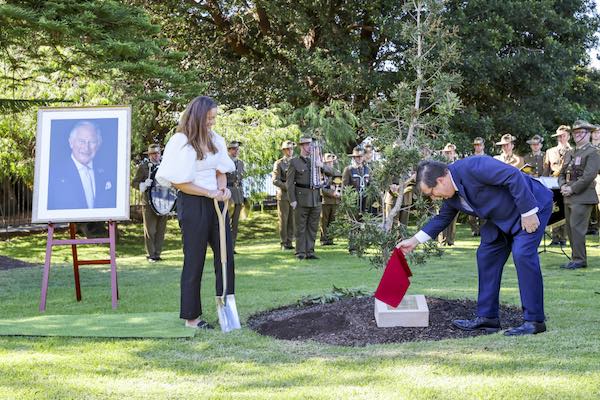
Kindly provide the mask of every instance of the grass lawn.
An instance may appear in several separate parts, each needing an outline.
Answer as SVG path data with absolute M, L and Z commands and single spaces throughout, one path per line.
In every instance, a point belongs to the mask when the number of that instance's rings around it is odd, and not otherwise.
M 600 399 L 600 265 L 598 244 L 588 236 L 589 269 L 566 272 L 558 267 L 567 260 L 560 254 L 542 253 L 548 332 L 530 337 L 510 338 L 497 334 L 468 339 L 381 345 L 353 348 L 285 341 L 262 337 L 246 328 L 226 335 L 219 331 L 201 332 L 192 339 L 109 339 L 0 337 L 0 399 L 180 399 L 348 399 Z M 321 260 L 296 261 L 289 252 L 280 252 L 276 233 L 276 219 L 272 213 L 254 213 L 250 219 L 242 222 L 236 261 L 236 300 L 242 321 L 255 312 L 295 302 L 302 296 L 324 294 L 336 287 L 375 289 L 381 272 L 372 269 L 368 262 L 348 255 L 343 245 L 316 248 Z M 117 310 L 111 310 L 108 266 L 87 266 L 81 267 L 82 303 L 75 302 L 70 247 L 56 247 L 48 295 L 47 314 L 171 312 L 179 314 L 179 279 L 182 260 L 179 231 L 175 221 L 170 221 L 162 264 L 148 264 L 144 257 L 141 225 L 119 225 L 118 264 L 121 299 Z M 431 259 L 426 265 L 414 266 L 410 292 L 450 298 L 477 298 L 477 281 L 474 253 L 479 241 L 469 236 L 468 228 L 459 224 L 457 245 L 449 249 L 442 258 Z M 42 267 L 0 271 L 0 319 L 40 315 L 38 311 Z M 0 242 L 0 254 L 40 264 L 44 263 L 45 235 L 37 235 Z M 202 296 L 206 319 L 216 324 L 214 301 L 214 277 L 211 258 L 207 260 Z M 510 262 L 504 272 L 501 302 L 520 305 L 514 266 Z M 105 257 L 109 250 L 96 254 L 98 247 L 86 247 L 80 258 Z

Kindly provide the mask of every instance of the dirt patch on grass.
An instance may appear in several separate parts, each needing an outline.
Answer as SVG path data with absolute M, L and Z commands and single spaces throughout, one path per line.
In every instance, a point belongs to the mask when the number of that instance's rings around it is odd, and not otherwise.
M 7 270 L 17 268 L 26 268 L 37 267 L 40 265 L 30 263 L 12 258 L 0 255 L 0 270 Z
M 467 332 L 452 327 L 451 323 L 452 319 L 466 319 L 473 318 L 476 310 L 476 302 L 471 300 L 452 300 L 428 297 L 427 301 L 430 313 L 430 326 L 425 328 L 378 328 L 374 318 L 374 299 L 370 297 L 348 298 L 332 303 L 307 306 L 288 306 L 254 315 L 248 319 L 248 326 L 261 334 L 285 340 L 312 340 L 328 344 L 348 346 L 364 346 L 369 344 L 392 343 L 474 337 L 485 333 L 478 331 Z M 503 329 L 522 324 L 522 310 L 513 306 L 500 306 L 500 318 Z

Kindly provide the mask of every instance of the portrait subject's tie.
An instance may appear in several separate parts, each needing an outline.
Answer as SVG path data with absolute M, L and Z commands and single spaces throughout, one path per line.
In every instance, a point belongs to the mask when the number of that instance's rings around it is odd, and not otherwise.
M 92 176 L 93 172 L 90 167 L 85 166 L 85 177 L 86 175 L 84 191 L 86 199 L 87 207 L 92 209 L 94 206 L 95 191 L 93 178 Z

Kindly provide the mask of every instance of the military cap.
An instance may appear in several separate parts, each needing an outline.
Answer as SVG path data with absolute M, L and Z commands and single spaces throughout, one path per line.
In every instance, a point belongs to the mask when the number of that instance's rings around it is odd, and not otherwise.
M 544 139 L 539 135 L 536 134 L 530 139 L 525 142 L 528 144 L 538 144 L 543 143 Z
M 153 154 L 158 153 L 162 150 L 161 149 L 160 145 L 156 144 L 151 144 L 150 146 L 149 144 L 147 151 L 144 152 L 144 154 Z
M 337 160 L 337 156 L 335 154 L 329 153 L 325 153 L 323 156 L 323 161 L 326 162 L 333 162 Z
M 301 144 L 313 143 L 312 142 L 313 139 L 310 137 L 301 137 L 298 143 Z
M 511 143 L 515 141 L 516 141 L 516 137 L 515 137 L 510 134 L 505 134 L 501 137 L 501 141 L 496 143 L 496 145 L 502 145 Z
M 564 133 L 570 133 L 571 129 L 571 127 L 566 125 L 562 125 L 558 127 L 555 134 L 551 135 L 551 137 L 554 137 L 562 135 Z
M 355 147 L 353 150 L 352 154 L 347 155 L 349 156 L 352 157 L 359 157 L 364 156 L 364 152 L 359 147 Z
M 596 129 L 596 126 L 591 124 L 588 122 L 584 120 L 576 120 L 573 125 L 572 130 L 584 129 L 590 131 Z
M 473 141 L 472 145 L 484 145 L 485 143 L 484 139 L 480 137 L 476 137 Z
M 239 148 L 240 145 L 242 145 L 242 142 L 233 140 L 229 143 L 227 147 L 228 149 L 233 148 Z
M 444 152 L 448 152 L 455 151 L 457 146 L 451 143 L 447 143 L 443 149 L 441 150 Z
M 293 149 L 296 145 L 296 143 L 290 140 L 286 140 L 284 141 L 283 141 L 280 148 L 281 150 L 286 149 Z

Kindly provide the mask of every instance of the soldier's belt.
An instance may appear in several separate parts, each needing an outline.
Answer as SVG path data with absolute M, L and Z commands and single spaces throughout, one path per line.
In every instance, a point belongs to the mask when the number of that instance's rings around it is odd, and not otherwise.
M 311 187 L 310 185 L 306 185 L 297 183 L 294 185 L 300 188 L 311 189 L 318 189 L 321 187 L 319 186 Z

